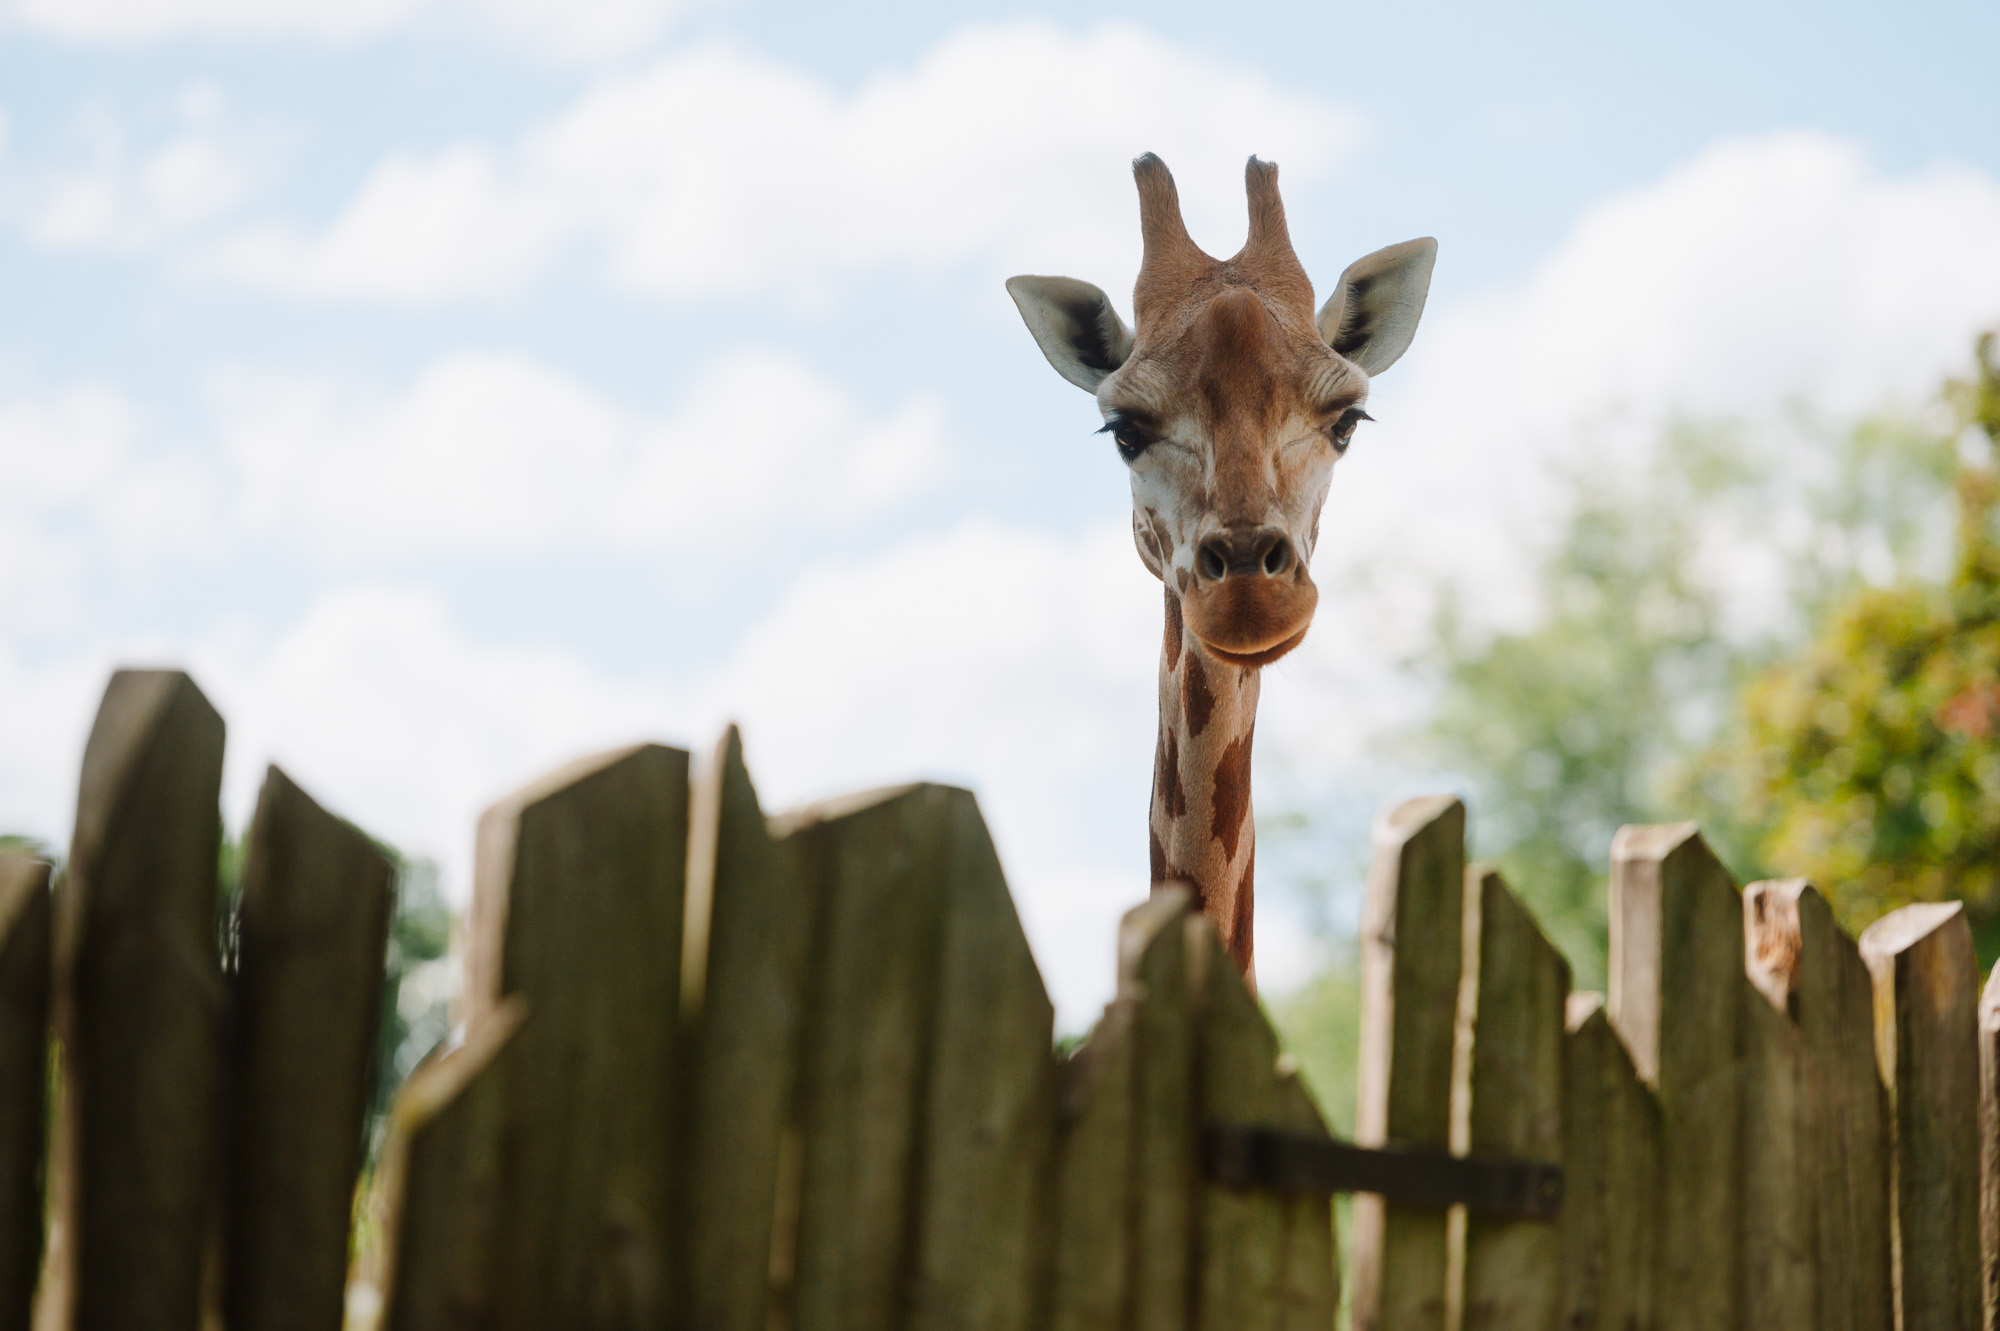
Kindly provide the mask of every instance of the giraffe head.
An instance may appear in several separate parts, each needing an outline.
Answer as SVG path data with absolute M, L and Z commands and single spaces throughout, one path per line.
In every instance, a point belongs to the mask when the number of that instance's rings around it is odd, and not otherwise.
M 1134 536 L 1143 562 L 1167 585 L 1170 606 L 1204 652 L 1230 665 L 1259 667 L 1283 656 L 1304 639 L 1319 598 L 1308 569 L 1333 468 L 1365 414 L 1370 377 L 1391 366 L 1409 346 L 1424 304 L 1437 245 L 1425 238 L 1383 249 L 1351 264 L 1315 315 L 1312 286 L 1291 246 L 1273 164 L 1248 162 L 1249 232 L 1241 252 L 1219 261 L 1195 246 L 1183 223 L 1173 177 L 1151 153 L 1134 162 L 1145 251 L 1133 298 L 1136 329 L 1128 329 L 1100 288 L 1072 278 L 1018 276 L 1006 284 L 1038 345 L 1062 377 L 1095 394 L 1108 432 L 1131 470 Z

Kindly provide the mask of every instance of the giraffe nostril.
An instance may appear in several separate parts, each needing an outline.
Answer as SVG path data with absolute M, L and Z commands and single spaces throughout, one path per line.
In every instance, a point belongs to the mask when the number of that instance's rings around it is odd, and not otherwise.
M 1212 581 L 1221 581 L 1228 573 L 1229 561 L 1220 541 L 1213 540 L 1203 542 L 1198 551 L 1197 560 L 1198 570 L 1203 577 Z
M 1262 569 L 1267 576 L 1280 576 L 1291 568 L 1293 561 L 1293 552 L 1291 544 L 1287 538 L 1279 536 L 1265 553 L 1262 561 Z

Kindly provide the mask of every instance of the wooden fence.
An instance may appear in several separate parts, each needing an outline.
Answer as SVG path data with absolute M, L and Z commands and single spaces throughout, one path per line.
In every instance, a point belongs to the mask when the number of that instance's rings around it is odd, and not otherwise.
M 1131 910 L 1118 933 L 1118 993 L 1085 1045 L 1065 1059 L 1052 1048 L 1052 1012 L 972 796 L 935 785 L 876 791 L 770 819 L 760 809 L 732 731 L 694 779 L 687 753 L 650 744 L 582 760 L 502 801 L 480 820 L 461 1032 L 402 1088 L 358 1228 L 354 1202 L 393 882 L 383 855 L 272 769 L 250 831 L 232 966 L 219 956 L 216 918 L 222 721 L 184 674 L 123 671 L 113 678 L 85 753 L 73 852 L 52 894 L 46 864 L 0 858 L 0 1328 L 605 1328 L 1174 1331 L 1332 1326 L 1338 1300 L 1336 1235 L 1324 1190 L 1224 1186 L 1202 1149 L 1215 1128 L 1268 1128 L 1312 1150 L 1326 1128 L 1206 924 L 1171 890 Z M 1463 807 L 1435 798 L 1398 807 L 1379 824 L 1364 920 L 1360 1141 L 1561 1165 L 1565 1193 L 1552 1221 L 1357 1196 L 1351 1253 L 1353 1323 L 1366 1328 L 1976 1327 L 1992 1312 L 2000 995 L 1979 1004 L 1971 939 L 1957 906 L 1906 907 L 1850 941 L 1804 883 L 1733 884 L 1690 825 L 1624 829 L 1614 850 L 1610 997 L 1570 994 L 1568 969 L 1497 875 L 1465 866 Z

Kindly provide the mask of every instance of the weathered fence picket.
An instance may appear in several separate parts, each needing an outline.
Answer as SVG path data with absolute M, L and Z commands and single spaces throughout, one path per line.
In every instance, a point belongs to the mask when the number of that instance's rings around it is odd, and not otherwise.
M 368 1297 L 380 1302 L 379 1325 L 386 1331 L 453 1331 L 490 1325 L 495 1294 L 491 1273 L 497 1249 L 502 1191 L 501 1146 L 505 1131 L 504 1055 L 527 1015 L 523 1001 L 510 998 L 468 1022 L 460 1042 L 432 1053 L 411 1075 L 399 1092 L 390 1116 L 374 1202 L 380 1237 L 367 1273 Z
M 1738 1325 L 1741 1205 L 1740 1140 L 1740 1016 L 1746 989 L 1741 906 L 1736 887 L 1691 824 L 1620 828 L 1613 845 L 1608 1016 L 1629 1047 L 1640 1075 L 1654 1088 L 1660 1107 L 1658 1259 L 1655 1312 L 1662 1331 L 1705 1331 Z
M 216 1130 L 215 1116 L 225 1002 L 216 931 L 224 722 L 186 674 L 176 671 L 120 671 L 112 678 L 85 750 L 72 849 L 56 902 L 56 1024 L 64 1045 L 61 1115 L 51 1167 L 54 1202 L 44 1324 L 93 1331 L 190 1331 L 199 1322 Z
M 403 1331 L 561 1326 L 623 1331 L 1301 1331 L 1332 1326 L 1339 1293 L 1330 1187 L 1384 1187 L 1355 1201 L 1354 1325 L 1384 1331 L 1994 1327 L 2000 1280 L 2000 979 L 1980 999 L 1968 922 L 1957 905 L 1908 906 L 1852 941 L 1803 881 L 1735 885 L 1690 825 L 1624 828 L 1613 843 L 1610 1000 L 1568 992 L 1569 968 L 1496 873 L 1465 870 L 1464 807 L 1449 797 L 1409 801 L 1380 820 L 1365 907 L 1358 1135 L 1380 1152 L 1333 1143 L 1253 997 L 1180 887 L 1163 888 L 1121 921 L 1117 993 L 1087 1042 L 1064 1058 L 1052 1044 L 1052 1011 L 975 800 L 959 789 L 911 785 L 766 818 L 731 730 L 694 784 L 682 752 L 648 744 L 573 763 L 500 802 L 481 821 L 461 1028 L 401 1088 L 371 1187 L 362 1259 L 348 1272 L 348 1228 L 394 875 L 382 852 L 272 769 L 250 829 L 232 975 L 218 957 L 220 719 L 183 674 L 123 671 L 113 679 L 85 756 L 74 848 L 60 884 L 38 860 L 0 855 L 0 1331 L 36 1328 L 301 1328 Z
M 1558 1221 L 1563 1263 L 1561 1327 L 1569 1331 L 1650 1331 L 1658 1325 L 1655 1300 L 1659 1211 L 1658 1155 L 1660 1116 L 1657 1100 L 1638 1075 L 1625 1045 L 1611 1025 L 1600 994 L 1572 994 L 1566 1008 L 1565 1073 L 1563 1120 L 1564 1203 Z
M 676 1304 L 677 1097 L 675 1012 L 679 998 L 689 798 L 687 753 L 655 744 L 582 759 L 501 801 L 481 817 L 465 993 L 466 1016 L 477 1020 L 508 997 L 520 997 L 529 1015 L 502 1062 L 506 1141 L 493 1272 L 493 1326 L 499 1331 L 565 1326 L 584 1329 L 664 1326 Z
M 233 1152 L 226 1163 L 224 1317 L 230 1331 L 339 1331 L 344 1312 L 355 1179 L 360 1168 L 382 989 L 381 979 L 394 893 L 394 867 L 365 835 L 323 810 L 274 766 L 267 774 L 250 831 L 244 863 L 228 1084 Z
M 1747 964 L 1753 981 L 1768 1000 L 1794 1018 L 1805 1061 L 1800 1151 L 1808 1173 L 1798 1186 L 1810 1202 L 1814 1249 L 1815 1325 L 1830 1331 L 1888 1331 L 1893 1324 L 1888 1223 L 1888 1143 L 1883 1094 L 1874 1047 L 1872 981 L 1854 940 L 1838 926 L 1824 897 L 1803 879 L 1757 882 L 1745 888 Z
M 917 1241 L 908 1325 L 912 1331 L 1023 1331 L 1040 1327 L 1051 1209 L 1057 1072 L 1052 1054 L 1054 1013 L 1008 892 L 998 857 L 970 793 L 950 790 L 944 807 L 943 909 L 929 1069 L 924 1097 L 915 1222 Z
M 683 951 L 682 1011 L 693 1041 L 688 1054 L 687 1218 L 684 1230 L 687 1322 L 716 1331 L 764 1331 L 770 1321 L 772 1228 L 786 1160 L 798 1160 L 799 1140 L 793 1120 L 801 1039 L 806 1020 L 808 965 L 819 897 L 795 865 L 796 842 L 771 835 L 743 760 L 740 737 L 732 726 L 702 774 L 690 836 L 688 935 Z
M 1496 872 L 1474 868 L 1464 878 L 1462 1016 L 1466 1021 L 1459 1093 L 1466 1098 L 1467 1139 L 1462 1146 L 1471 1153 L 1563 1162 L 1564 1014 L 1571 969 Z M 1543 1221 L 1473 1214 L 1466 1221 L 1461 1325 L 1471 1331 L 1555 1331 L 1562 1297 L 1561 1237 L 1557 1227 Z
M 1331 1210 L 1323 1196 L 1237 1190 L 1210 1183 L 1200 1193 L 1197 1326 L 1204 1331 L 1273 1331 L 1330 1326 L 1339 1299 Z M 1185 922 L 1184 935 L 1198 1016 L 1200 1111 L 1205 1122 L 1273 1128 L 1322 1140 L 1329 1135 L 1317 1108 L 1281 1062 L 1276 1036 L 1203 916 L 1192 915 Z
M 1954 903 L 1908 905 L 1875 922 L 1860 936 L 1860 952 L 1874 979 L 1876 1048 L 1888 1101 L 1893 1147 L 1891 1174 L 1892 1257 L 1900 1327 L 1968 1331 L 1982 1323 L 1978 1208 L 1979 1148 L 1978 1140 L 1977 965 L 1962 905 Z
M 28 1331 L 42 1239 L 41 1163 L 43 1151 L 51 929 L 48 864 L 25 854 L 0 854 L 0 1331 Z
M 1378 821 L 1361 923 L 1362 1007 L 1355 1132 L 1357 1143 L 1374 1147 L 1389 1141 L 1445 1148 L 1449 1140 L 1453 1052 L 1460 981 L 1465 812 L 1462 803 L 1450 797 L 1429 797 L 1405 802 Z M 1446 1216 L 1438 1211 L 1388 1203 L 1364 1193 L 1354 1201 L 1353 1313 L 1356 1331 L 1441 1331 L 1445 1327 L 1447 1267 Z

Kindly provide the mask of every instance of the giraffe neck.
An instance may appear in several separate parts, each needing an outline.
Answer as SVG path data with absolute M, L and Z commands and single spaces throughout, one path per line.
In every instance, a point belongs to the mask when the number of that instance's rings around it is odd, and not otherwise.
M 1187 886 L 1246 979 L 1252 982 L 1254 830 L 1251 803 L 1251 750 L 1261 673 L 1255 668 L 1227 665 L 1205 654 L 1184 630 L 1178 599 L 1170 589 L 1166 595 L 1166 625 L 1160 668 L 1160 721 L 1150 819 L 1151 880 L 1155 888 L 1172 881 Z

